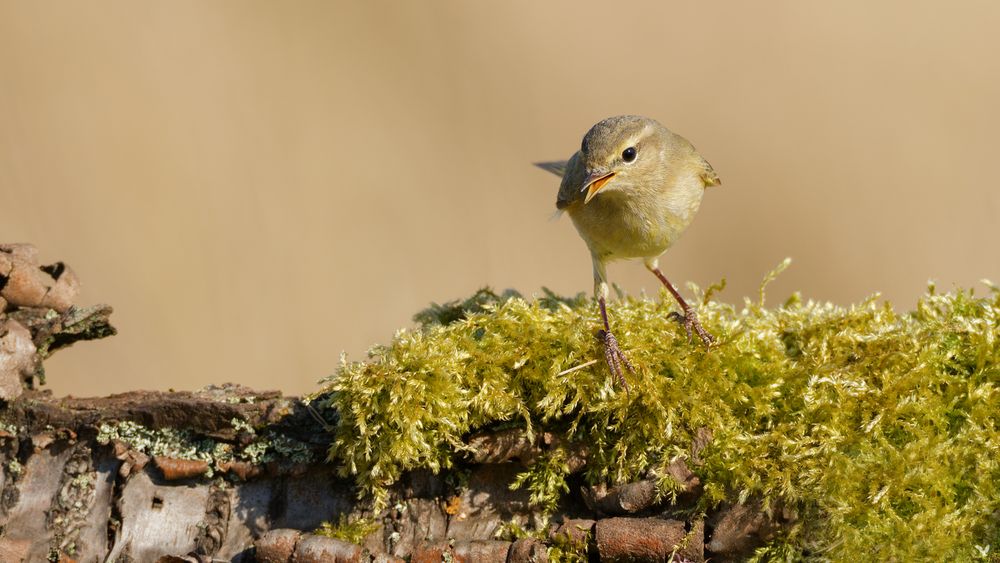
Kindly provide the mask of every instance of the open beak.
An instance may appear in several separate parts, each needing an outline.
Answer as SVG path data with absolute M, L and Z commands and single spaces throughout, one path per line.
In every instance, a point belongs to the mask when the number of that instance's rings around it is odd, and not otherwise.
M 587 192 L 584 202 L 586 204 L 615 176 L 614 172 L 607 173 L 599 172 L 592 172 L 587 177 L 581 190 Z

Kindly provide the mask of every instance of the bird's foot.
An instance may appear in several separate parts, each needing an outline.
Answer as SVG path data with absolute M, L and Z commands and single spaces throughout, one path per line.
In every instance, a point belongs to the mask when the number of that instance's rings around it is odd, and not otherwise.
M 629 387 L 625 379 L 622 367 L 623 366 L 631 373 L 635 373 L 634 367 L 621 350 L 618 344 L 617 340 L 611 332 L 604 330 L 600 330 L 597 336 L 603 343 L 606 361 L 611 372 L 620 382 L 627 393 L 629 393 Z
M 688 337 L 688 341 L 692 342 L 693 333 L 697 334 L 708 349 L 715 343 L 715 338 L 703 328 L 693 308 L 685 308 L 683 314 L 674 311 L 669 314 L 668 318 L 678 321 L 684 326 Z

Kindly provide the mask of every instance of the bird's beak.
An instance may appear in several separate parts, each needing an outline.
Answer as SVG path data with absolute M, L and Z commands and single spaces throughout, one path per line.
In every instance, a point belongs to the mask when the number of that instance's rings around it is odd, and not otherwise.
M 596 171 L 590 173 L 585 180 L 582 190 L 587 192 L 584 202 L 586 204 L 615 176 L 614 172 L 607 173 Z

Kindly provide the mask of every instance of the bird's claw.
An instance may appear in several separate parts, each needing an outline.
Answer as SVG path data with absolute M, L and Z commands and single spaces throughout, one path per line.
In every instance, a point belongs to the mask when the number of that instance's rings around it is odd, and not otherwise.
M 627 394 L 629 393 L 629 387 L 624 376 L 622 369 L 622 365 L 631 373 L 635 374 L 635 369 L 619 347 L 617 340 L 611 332 L 604 330 L 600 330 L 597 336 L 603 343 L 606 361 L 611 372 L 621 383 Z
M 684 326 L 689 342 L 692 341 L 694 332 L 696 333 L 708 349 L 715 343 L 715 338 L 703 328 L 693 308 L 686 308 L 683 315 L 675 311 L 670 313 L 667 318 L 675 320 Z

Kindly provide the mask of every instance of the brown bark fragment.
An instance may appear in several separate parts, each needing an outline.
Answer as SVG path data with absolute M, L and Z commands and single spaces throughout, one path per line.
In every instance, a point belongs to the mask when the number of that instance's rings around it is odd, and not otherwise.
M 541 451 L 534 441 L 529 440 L 526 432 L 521 429 L 510 429 L 497 432 L 480 433 L 471 437 L 468 443 L 474 449 L 471 455 L 471 462 L 476 463 L 500 463 L 516 459 L 524 463 L 531 462 Z
M 511 491 L 510 486 L 520 469 L 519 465 L 508 463 L 486 464 L 475 467 L 469 477 L 468 485 L 462 492 L 458 512 L 449 519 L 448 526 L 448 537 L 459 541 L 476 539 L 491 538 L 501 523 L 514 521 L 524 524 L 531 512 L 529 504 L 529 493 L 525 490 Z
M 209 466 L 207 461 L 203 460 L 194 460 L 182 459 L 159 456 L 153 456 L 154 465 L 161 471 L 164 479 L 171 481 L 196 477 L 207 473 Z
M 261 537 L 254 542 L 257 563 L 288 563 L 294 554 L 296 546 L 302 534 L 300 530 L 288 529 L 275 529 L 264 533 Z
M 684 523 L 680 521 L 651 518 L 630 518 L 616 517 L 599 520 L 595 527 L 595 537 L 597 548 L 601 561 L 667 561 L 676 555 L 690 561 L 703 561 L 701 541 L 697 538 L 689 537 Z
M 264 469 L 259 465 L 244 461 L 226 461 L 218 464 L 221 471 L 236 475 L 240 480 L 245 481 L 258 477 L 264 473 Z
M 15 539 L 4 537 L 0 539 L 0 561 L 14 563 L 27 562 L 32 544 L 31 540 L 21 539 Z
M 9 277 L 12 267 L 12 259 L 11 255 L 3 250 L 3 245 L 0 245 L 0 283 L 6 283 L 5 278 Z
M 42 302 L 49 290 L 49 286 L 45 282 L 48 276 L 34 265 L 16 259 L 12 261 L 12 268 L 6 276 L 6 284 L 0 292 L 9 304 L 18 307 L 40 307 Z M 54 284 L 54 280 L 48 280 Z
M 427 542 L 434 542 L 445 539 L 447 531 L 448 522 L 440 503 L 433 499 L 412 498 L 402 503 L 403 510 L 396 512 L 392 521 L 397 539 L 391 547 L 391 553 L 398 557 L 405 557 L 415 552 L 418 546 Z
M 109 524 L 112 514 L 112 506 L 116 500 L 114 496 L 115 492 L 115 478 L 120 462 L 100 450 L 96 452 L 91 448 L 95 455 L 93 463 L 93 484 L 94 488 L 90 507 L 85 511 L 85 519 L 81 524 L 75 543 L 77 547 L 73 556 L 83 562 L 100 561 L 105 561 L 109 549 L 108 540 L 108 532 Z
M 53 508 L 53 500 L 60 488 L 65 467 L 73 452 L 72 448 L 64 447 L 52 447 L 30 456 L 24 465 L 16 482 L 16 488 L 10 491 L 15 494 L 8 497 L 7 483 L 5 482 L 4 503 L 13 502 L 11 506 L 4 511 L 4 517 L 0 524 L 4 529 L 4 539 L 26 541 L 29 545 L 28 560 L 32 561 L 39 560 L 44 561 L 48 554 L 48 547 L 53 535 L 44 516 Z M 9 480 L 11 476 L 5 474 L 5 479 Z
M 148 468 L 143 471 L 132 475 L 127 481 L 119 494 L 118 502 L 121 527 L 115 538 L 114 547 L 108 557 L 109 560 L 122 560 L 126 554 L 138 561 L 150 561 L 164 555 L 193 553 L 200 531 L 198 525 L 204 520 L 208 498 L 211 492 L 208 485 L 198 487 L 178 486 L 159 480 L 157 473 Z
M 759 504 L 738 504 L 725 507 L 712 518 L 713 529 L 710 540 L 705 547 L 714 554 L 725 559 L 739 560 L 772 537 L 778 528 L 776 522 L 765 514 Z
M 693 561 L 705 561 L 705 524 L 704 520 L 696 520 L 689 525 L 690 529 L 686 538 L 686 547 L 683 553 L 691 554 Z
M 75 272 L 61 262 L 44 268 L 50 275 L 54 274 L 55 283 L 49 287 L 48 291 L 39 304 L 41 307 L 50 308 L 62 313 L 67 311 L 72 305 L 80 290 L 80 284 Z
M 550 431 L 535 435 L 534 440 L 530 440 L 526 431 L 522 429 L 510 429 L 493 432 L 482 432 L 471 437 L 467 443 L 473 450 L 470 456 L 471 462 L 479 464 L 491 464 L 517 461 L 527 466 L 546 449 L 563 448 L 567 454 L 567 463 L 571 474 L 581 470 L 586 466 L 587 447 L 577 442 L 568 442 Z
M 636 483 L 632 483 L 621 486 L 617 492 L 617 504 L 625 513 L 635 513 L 650 507 L 656 502 L 656 486 L 654 482 L 649 480 L 644 480 Z
M 454 549 L 455 560 L 459 563 L 506 563 L 512 542 L 493 540 L 471 540 L 473 541 L 456 542 Z
M 700 480 L 688 467 L 684 459 L 679 458 L 672 461 L 667 467 L 667 473 L 679 486 L 679 494 L 690 494 L 696 492 L 701 485 Z
M 4 243 L 0 245 L 0 258 L 5 254 L 10 258 L 17 259 L 30 263 L 38 264 L 38 250 L 33 244 L 27 243 Z
M 155 563 L 200 563 L 207 562 L 208 560 L 199 556 L 195 555 L 180 556 L 176 555 L 164 555 L 157 559 Z
M 39 264 L 37 249 L 31 245 L 21 244 L 0 245 L 0 294 L 9 305 L 17 307 L 35 307 L 50 308 L 62 313 L 68 310 L 79 291 L 79 282 L 73 271 L 61 262 L 46 266 Z
M 36 433 L 31 435 L 31 442 L 36 453 L 46 448 L 54 442 L 56 438 L 50 433 L 46 432 L 44 433 Z
M 293 558 L 293 563 L 360 563 L 362 559 L 363 549 L 358 545 L 333 538 L 308 534 L 304 534 L 296 546 Z
M 654 504 L 656 499 L 656 484 L 650 480 L 643 480 L 638 482 L 623 484 L 609 488 L 604 483 L 585 488 L 581 492 L 586 505 L 592 510 L 600 514 L 621 515 L 631 514 L 648 508 Z
M 18 322 L 12 319 L 0 321 L 0 400 L 11 401 L 19 397 L 23 392 L 23 381 L 33 375 L 37 369 L 36 348 L 30 332 Z
M 548 563 L 548 552 L 546 546 L 538 540 L 531 538 L 523 538 L 516 541 L 512 544 L 508 556 L 507 563 Z
M 550 449 L 561 448 L 565 450 L 567 454 L 566 463 L 570 473 L 576 473 L 584 469 L 586 466 L 589 449 L 587 445 L 578 441 L 568 442 L 558 435 L 550 432 L 544 432 L 542 435 L 542 440 Z
M 701 427 L 696 430 L 694 438 L 692 440 L 691 451 L 691 455 L 690 459 L 693 465 L 700 466 L 704 463 L 700 456 L 701 452 L 710 444 L 713 436 L 712 430 L 706 427 Z
M 119 474 L 122 479 L 126 479 L 131 475 L 139 472 L 143 470 L 150 460 L 150 456 L 138 451 L 129 449 L 126 445 L 119 442 L 115 442 L 114 447 L 114 453 L 116 458 L 123 462 L 119 468 Z
M 563 536 L 568 539 L 572 544 L 586 546 L 594 536 L 594 527 L 596 523 L 594 520 L 586 519 L 565 519 L 550 535 L 550 537 Z
M 132 421 L 151 428 L 182 428 L 219 439 L 235 438 L 231 420 L 235 417 L 255 425 L 264 416 L 268 406 L 265 402 L 245 403 L 223 402 L 201 392 L 186 392 L 133 391 L 99 398 L 82 398 L 68 397 L 55 401 L 37 401 L 24 405 L 24 411 L 41 425 L 50 425 L 57 428 L 75 428 L 98 425 L 103 421 Z M 199 413 L 195 418 L 190 413 Z
M 450 556 L 453 555 L 447 542 L 439 541 L 438 542 L 418 544 L 414 549 L 410 559 L 410 563 L 439 563 L 443 561 L 446 553 Z

